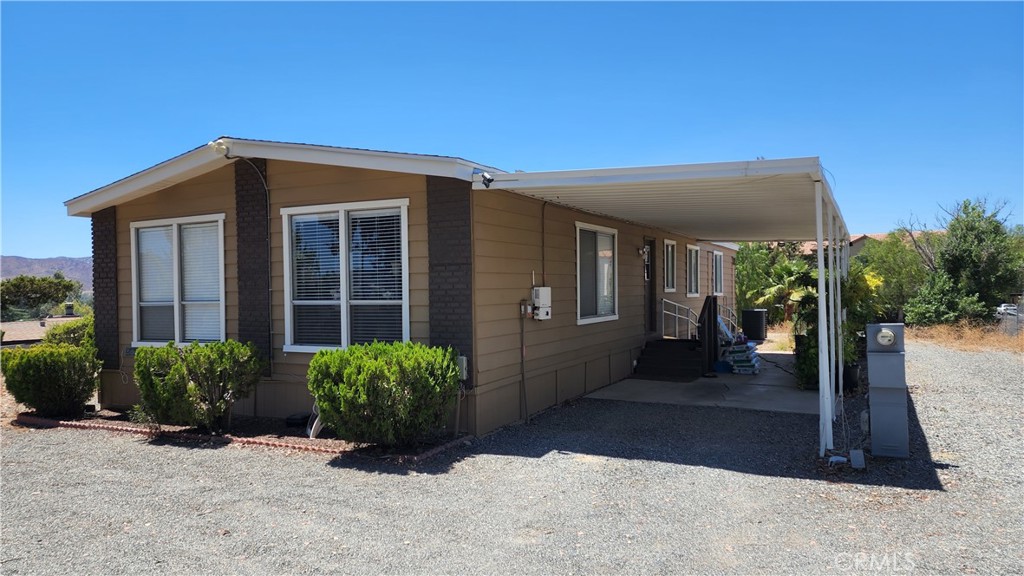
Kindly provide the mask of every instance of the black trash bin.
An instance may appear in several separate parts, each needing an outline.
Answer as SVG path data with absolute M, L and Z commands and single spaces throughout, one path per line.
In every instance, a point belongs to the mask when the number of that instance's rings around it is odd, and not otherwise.
M 767 339 L 767 309 L 746 309 L 741 311 L 741 324 L 744 334 L 748 340 L 759 341 L 763 341 Z

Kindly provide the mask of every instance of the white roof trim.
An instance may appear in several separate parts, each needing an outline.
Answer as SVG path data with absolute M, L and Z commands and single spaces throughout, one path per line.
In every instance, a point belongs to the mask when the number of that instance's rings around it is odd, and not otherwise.
M 491 174 L 502 174 L 500 170 L 453 157 L 420 155 L 323 146 L 239 139 L 223 137 L 210 143 L 115 182 L 65 202 L 69 216 L 88 216 L 99 210 L 138 198 L 230 164 L 238 157 L 261 158 L 271 160 L 290 161 L 456 178 L 466 181 L 472 181 L 474 170 L 486 170 Z M 225 159 L 224 146 L 229 157 Z
M 221 155 L 216 153 L 209 146 L 203 146 L 111 184 L 65 202 L 69 216 L 88 216 L 95 212 L 111 206 L 138 198 L 214 170 L 232 163 Z

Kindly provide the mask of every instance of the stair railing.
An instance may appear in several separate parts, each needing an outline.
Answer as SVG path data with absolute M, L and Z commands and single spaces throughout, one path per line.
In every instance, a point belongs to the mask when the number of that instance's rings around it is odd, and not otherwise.
M 694 335 L 698 332 L 699 324 L 699 319 L 697 314 L 690 308 L 682 304 L 663 298 L 661 303 L 663 322 L 663 328 L 662 333 L 663 337 L 680 338 L 680 323 L 682 323 L 686 331 L 686 339 L 690 340 L 694 339 Z M 669 329 L 671 326 L 671 334 Z
M 727 324 L 731 331 L 735 336 L 739 329 L 738 317 L 734 309 L 731 308 L 724 304 L 719 304 L 719 309 L 718 314 Z

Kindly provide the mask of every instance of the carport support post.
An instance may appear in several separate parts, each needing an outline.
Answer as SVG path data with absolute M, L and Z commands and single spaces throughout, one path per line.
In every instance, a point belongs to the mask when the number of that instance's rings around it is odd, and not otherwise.
M 837 329 L 837 313 L 836 288 L 837 282 L 836 273 L 837 269 L 836 260 L 836 241 L 838 228 L 833 210 L 829 205 L 828 210 L 829 249 L 828 256 L 828 298 L 829 302 L 828 313 L 830 344 L 829 364 L 830 402 L 832 409 L 832 415 L 834 421 L 834 411 L 836 400 L 836 386 L 837 380 L 836 369 L 841 360 L 837 356 L 837 342 L 838 338 Z
M 823 192 L 822 183 L 819 179 L 815 184 L 816 227 L 818 282 L 818 363 L 819 385 L 819 456 L 824 457 L 826 449 L 833 449 L 832 419 L 831 415 L 832 409 L 828 357 L 829 351 L 827 330 L 826 299 L 823 221 Z

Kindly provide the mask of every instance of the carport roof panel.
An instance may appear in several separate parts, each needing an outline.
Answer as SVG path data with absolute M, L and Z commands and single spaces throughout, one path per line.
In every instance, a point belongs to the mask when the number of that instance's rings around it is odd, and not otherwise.
M 504 189 L 559 204 L 655 227 L 703 240 L 728 241 L 812 240 L 816 238 L 815 199 L 815 181 L 822 181 L 825 204 L 830 204 L 839 212 L 827 183 L 823 180 L 819 158 L 811 157 L 778 160 L 548 172 L 495 174 L 490 187 Z M 479 175 L 474 180 L 474 189 L 485 189 Z

